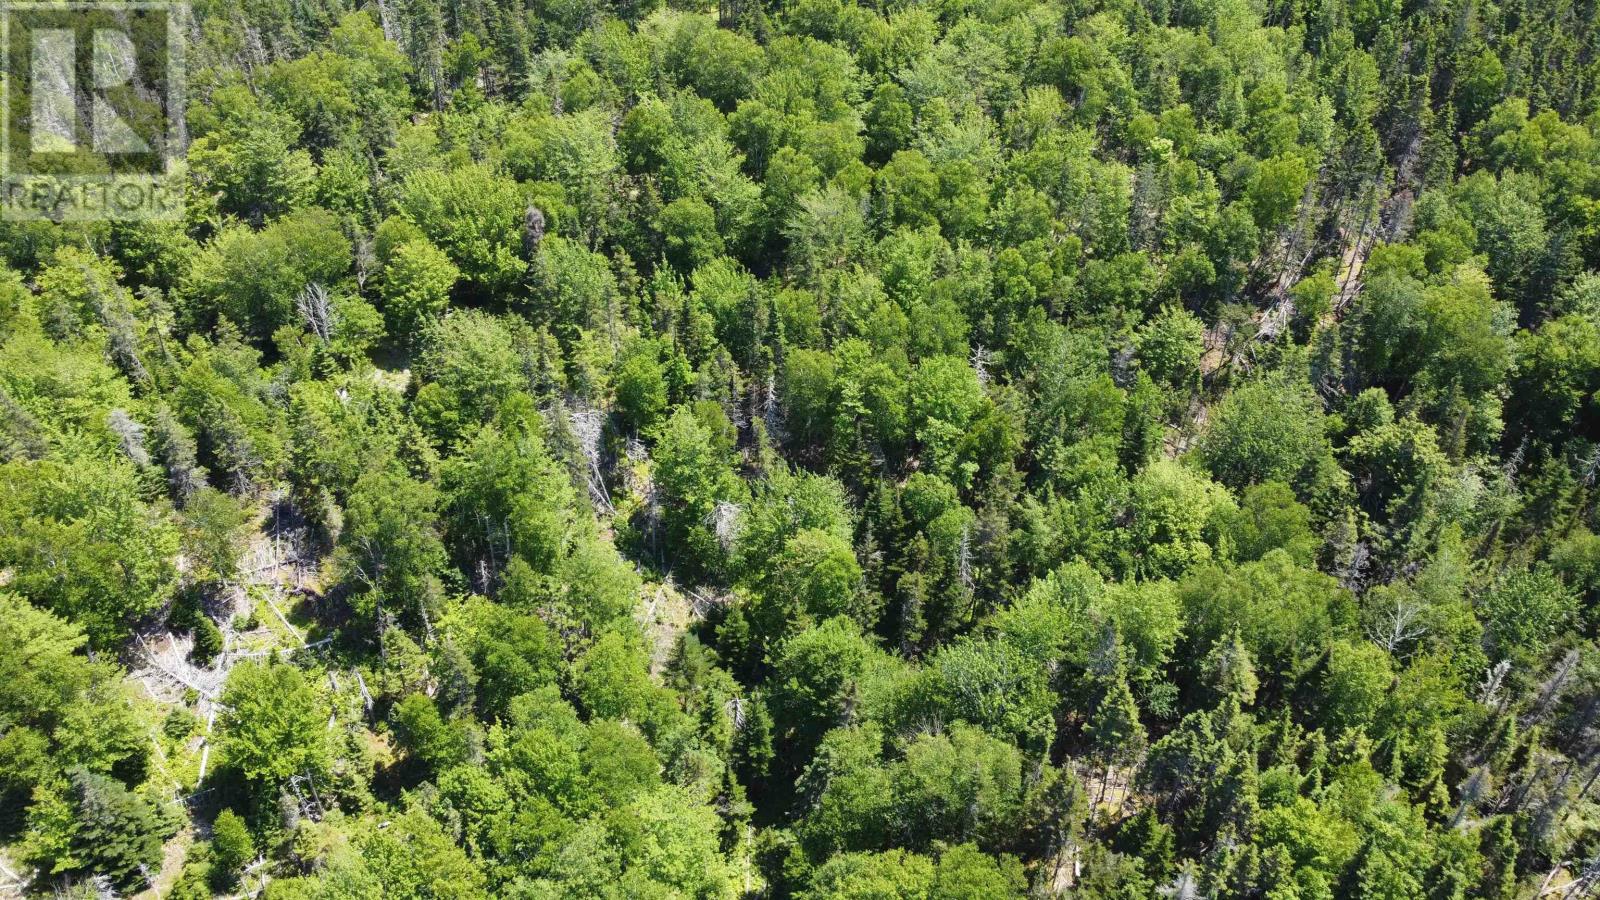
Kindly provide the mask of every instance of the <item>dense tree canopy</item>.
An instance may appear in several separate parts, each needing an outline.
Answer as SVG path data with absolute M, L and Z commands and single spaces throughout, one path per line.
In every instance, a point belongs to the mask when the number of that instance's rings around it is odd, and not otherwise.
M 189 99 L 181 220 L 0 224 L 0 895 L 318 898 L 1361 898 L 1502 900 L 1600 893 L 1600 13 L 1593 3 L 1358 3 L 767 0 L 719 3 L 200 2 L 186 22 Z

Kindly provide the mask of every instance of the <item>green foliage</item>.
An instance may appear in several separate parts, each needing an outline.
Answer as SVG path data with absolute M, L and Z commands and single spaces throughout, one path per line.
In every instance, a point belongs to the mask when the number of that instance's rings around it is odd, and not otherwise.
M 276 221 L 259 232 L 237 226 L 223 230 L 195 259 L 183 283 L 183 293 L 191 302 L 190 314 L 198 323 L 224 317 L 259 341 L 271 337 L 282 325 L 309 326 L 296 303 L 304 291 L 313 284 L 332 289 L 347 275 L 352 263 L 351 247 L 336 218 L 323 210 L 307 209 Z
M 1137 337 L 1136 344 L 1142 366 L 1159 382 L 1181 388 L 1192 387 L 1199 375 L 1199 363 L 1203 348 L 1204 324 L 1186 311 L 1173 307 L 1167 307 L 1141 327 Z
M 1211 558 L 1215 552 L 1214 523 L 1231 515 L 1234 509 L 1233 500 L 1221 486 L 1178 464 L 1162 460 L 1150 465 L 1132 481 L 1130 498 L 1133 523 L 1130 534 L 1138 561 L 1133 568 L 1153 576 L 1176 576 Z
M 1247 192 L 1248 203 L 1258 228 L 1269 231 L 1287 224 L 1290 216 L 1299 204 L 1312 173 L 1304 161 L 1296 155 L 1273 157 L 1262 161 L 1253 178 Z
M 367 472 L 352 486 L 345 512 L 345 527 L 341 533 L 338 561 L 346 581 L 363 592 L 363 608 L 378 619 L 385 609 L 414 621 L 426 617 L 438 591 L 436 573 L 447 561 L 444 546 L 432 523 L 439 505 L 438 491 L 431 483 L 421 482 L 391 468 Z
M 1025 895 L 1026 880 L 1015 858 L 1003 857 L 999 861 L 982 853 L 970 844 L 961 844 L 944 850 L 935 861 L 925 856 L 896 849 L 877 853 L 849 853 L 836 856 L 812 873 L 810 890 L 800 895 L 807 898 L 853 898 L 896 897 L 947 900 L 974 900 L 978 898 L 1020 897 Z
M 1314 564 L 1319 542 L 1312 530 L 1310 510 L 1298 502 L 1288 485 L 1274 480 L 1248 486 L 1242 493 L 1238 511 L 1225 526 L 1229 544 L 1236 559 L 1242 562 L 1258 560 L 1274 549 L 1282 549 L 1301 565 L 1308 566 Z
M 1332 638 L 1352 630 L 1355 610 L 1348 594 L 1330 576 L 1296 564 L 1286 551 L 1272 550 L 1259 561 L 1243 564 L 1232 570 L 1215 567 L 1200 568 L 1179 586 L 1189 626 L 1185 635 L 1198 646 L 1207 646 L 1235 628 L 1254 659 L 1268 672 L 1303 673 L 1312 665 Z
M 1390 659 L 1382 649 L 1367 643 L 1354 644 L 1340 640 L 1330 645 L 1323 690 L 1326 705 L 1322 711 L 1321 717 L 1329 731 L 1335 733 L 1344 729 L 1360 730 L 1367 727 L 1382 701 L 1393 677 Z
M 235 580 L 239 573 L 239 558 L 245 529 L 249 521 L 247 510 L 234 498 L 208 487 L 202 487 L 186 501 L 183 512 L 182 547 L 191 566 L 191 576 L 198 580 L 225 583 Z
M 1486 629 L 1486 639 L 1492 656 L 1499 658 L 1522 659 L 1542 651 L 1576 612 L 1576 601 L 1570 589 L 1551 573 L 1542 569 L 1523 572 L 1509 572 L 1488 589 L 1478 602 L 1478 608 Z
M 394 732 L 400 744 L 421 761 L 435 770 L 441 770 L 462 759 L 466 749 L 462 733 L 442 719 L 436 705 L 425 694 L 415 693 L 407 696 L 395 706 L 392 715 Z
M 552 575 L 578 530 L 572 511 L 575 502 L 570 481 L 546 449 L 541 418 L 528 396 L 515 393 L 499 409 L 492 422 L 478 430 L 442 470 L 441 479 L 445 501 L 444 517 L 455 556 L 465 571 L 480 568 L 492 573 L 504 567 L 512 556 L 519 557 L 539 573 Z
M 591 715 L 600 718 L 648 721 L 655 712 L 651 707 L 660 702 L 661 695 L 648 676 L 648 660 L 639 646 L 627 636 L 618 632 L 611 632 L 604 635 L 573 664 L 576 697 Z
M 619 412 L 630 427 L 646 433 L 657 424 L 668 408 L 668 390 L 665 371 L 660 361 L 657 348 L 650 342 L 639 341 L 623 357 L 615 379 L 616 404 Z
M 432 818 L 417 809 L 400 816 L 390 828 L 368 827 L 354 842 L 354 853 L 321 878 L 321 888 L 334 896 L 344 896 L 352 890 L 362 893 L 372 890 L 391 891 L 413 897 L 461 900 L 486 896 L 483 874 Z
M 386 254 L 381 291 L 383 312 L 391 334 L 408 343 L 418 335 L 426 323 L 438 317 L 447 307 L 451 292 L 460 277 L 460 271 L 446 254 L 425 239 L 417 238 L 400 244 Z
M 688 407 L 679 407 L 659 428 L 655 437 L 653 477 L 663 500 L 662 521 L 665 544 L 673 550 L 674 561 L 690 572 L 714 571 L 720 567 L 725 552 L 714 526 L 719 505 L 739 502 L 744 488 L 730 467 L 723 452 L 713 442 L 713 435 Z
M 1265 379 L 1244 384 L 1230 392 L 1214 412 L 1199 449 L 1199 456 L 1217 480 L 1238 491 L 1253 482 L 1272 480 L 1296 483 L 1319 455 L 1326 452 L 1321 423 L 1321 410 L 1308 388 L 1285 379 Z
M 509 710 L 517 697 L 552 682 L 559 668 L 559 646 L 551 628 L 540 618 L 491 605 L 473 603 L 465 610 L 472 633 L 467 640 L 473 667 L 478 679 L 478 702 L 486 718 L 490 719 Z
M 985 401 L 982 391 L 975 374 L 965 360 L 949 356 L 938 356 L 923 361 L 916 369 L 909 386 L 908 400 L 911 428 L 927 459 L 927 467 L 930 472 L 963 484 L 971 478 L 976 467 L 973 461 L 961 459 L 962 446 Z
M 249 780 L 274 785 L 295 775 L 324 776 L 329 767 L 328 745 L 325 733 L 324 701 L 299 670 L 289 664 L 272 661 L 265 663 L 251 661 L 235 666 L 220 699 L 226 710 L 219 716 L 218 748 L 227 762 Z
M 847 619 L 833 618 L 793 636 L 773 652 L 770 705 L 782 739 L 804 749 L 790 756 L 803 762 L 822 735 L 839 723 L 862 679 L 880 660 L 878 652 Z
M 813 529 L 804 529 L 792 535 L 779 553 L 767 562 L 769 569 L 763 581 L 760 605 L 753 615 L 757 627 L 765 634 L 780 634 L 786 629 L 839 615 L 848 616 L 864 627 L 872 625 L 874 618 L 861 595 L 862 572 L 850 545 L 834 534 Z
M 165 603 L 177 579 L 172 560 L 179 546 L 178 529 L 141 502 L 136 470 L 124 461 L 83 459 L 70 463 L 47 460 L 0 464 L 0 562 L 10 573 L 8 588 L 37 605 L 82 624 L 94 643 L 105 647 L 120 639 L 129 623 Z
M 697 197 L 682 197 L 666 205 L 661 211 L 659 220 L 668 260 L 681 271 L 688 272 L 721 255 L 724 249 L 723 242 L 717 230 L 716 214 L 710 205 Z
M 522 276 L 527 263 L 521 258 L 521 229 L 526 199 L 520 186 L 483 164 L 441 170 L 427 169 L 411 174 L 402 186 L 397 209 L 458 266 L 462 275 L 484 290 L 494 292 L 508 291 Z
M 530 279 L 534 302 L 532 310 L 536 321 L 550 325 L 558 334 L 570 340 L 575 338 L 579 329 L 593 328 L 612 321 L 617 313 L 617 285 L 604 257 L 587 249 L 580 243 L 553 235 L 543 241 L 530 273 Z
M 230 883 L 241 868 L 255 858 L 256 852 L 254 841 L 243 819 L 231 809 L 223 809 L 212 823 L 211 849 L 213 872 L 222 874 L 216 881 L 224 886 Z
M 935 840 L 958 842 L 972 840 L 985 847 L 1004 846 L 1018 824 L 1023 793 L 1021 753 L 1013 747 L 972 728 L 956 724 L 947 735 L 927 735 L 914 740 L 907 746 L 904 760 L 892 770 L 891 781 L 897 817 L 906 826 L 912 844 L 922 845 Z
M 154 870 L 160 861 L 163 825 L 153 804 L 145 798 L 131 792 L 115 780 L 80 769 L 69 771 L 70 795 L 75 812 L 72 842 L 77 854 L 89 867 L 108 876 L 113 884 L 125 887 L 148 881 L 147 873 Z
M 1085 734 L 1099 760 L 1107 771 L 1114 765 L 1125 765 L 1137 759 L 1147 743 L 1146 735 L 1139 719 L 1139 711 L 1125 676 L 1119 668 L 1112 675 L 1103 677 L 1101 695 L 1089 720 L 1085 726 Z
M 700 896 L 728 896 L 733 893 L 734 873 L 719 849 L 719 821 L 713 809 L 695 800 L 686 790 L 675 786 L 665 786 L 643 796 L 618 812 L 622 815 L 611 825 L 620 857 L 629 861 L 621 883 L 631 892 L 658 891 L 664 890 Z
M 0 222 L 0 817 L 0 840 L 39 895 L 252 893 L 282 898 L 1012 897 L 1496 898 L 1581 884 L 1597 838 L 1593 741 L 1599 700 L 1600 170 L 1593 10 L 1543 1 L 1468 9 L 1436 4 L 863 4 L 850 0 L 720 5 L 409 0 L 369 7 L 204 0 L 183 23 L 191 102 L 177 222 Z
M 416 375 L 425 382 L 418 388 L 413 407 L 417 420 L 437 442 L 445 445 L 472 434 L 476 426 L 490 420 L 501 403 L 525 386 L 520 359 L 512 342 L 512 333 L 503 321 L 476 311 L 462 311 L 433 321 L 423 331 L 422 349 L 416 360 Z
M 6 689 L 0 692 L 0 793 L 12 815 L 0 819 L 4 827 L 16 828 L 24 811 L 34 820 L 49 819 L 49 804 L 62 800 L 56 792 L 63 776 L 74 766 L 95 775 L 112 774 L 134 781 L 145 772 L 150 745 L 149 726 L 117 682 L 115 668 L 104 661 L 94 662 L 82 654 L 86 641 L 82 628 L 29 605 L 14 594 L 0 592 L 0 634 L 5 635 L 10 648 L 0 666 Z
M 299 128 L 290 114 L 258 104 L 241 85 L 233 84 L 224 88 L 225 100 L 219 103 L 214 130 L 198 136 L 188 149 L 188 161 L 199 194 L 214 195 L 217 212 L 239 216 L 255 224 L 295 209 L 310 199 L 315 169 L 310 153 L 304 148 L 296 146 Z

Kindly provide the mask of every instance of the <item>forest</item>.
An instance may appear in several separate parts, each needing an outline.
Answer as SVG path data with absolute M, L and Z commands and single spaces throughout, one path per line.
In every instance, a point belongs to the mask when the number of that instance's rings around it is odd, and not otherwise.
M 934 900 L 1158 898 L 1580 900 L 1600 893 L 1600 5 L 1591 0 L 405 0 L 194 0 L 182 17 L 188 86 L 177 220 L 0 221 L 0 896 L 61 898 Z

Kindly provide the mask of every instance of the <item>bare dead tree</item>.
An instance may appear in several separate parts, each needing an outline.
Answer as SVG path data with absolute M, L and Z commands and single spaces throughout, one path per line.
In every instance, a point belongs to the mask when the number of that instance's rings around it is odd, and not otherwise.
M 316 790 L 314 780 L 308 772 L 290 777 L 287 783 L 288 789 L 294 793 L 300 816 L 315 821 L 320 821 L 325 813 L 325 808 Z
M 360 694 L 362 698 L 365 710 L 369 716 L 373 713 L 374 700 L 364 680 L 359 668 L 352 668 L 351 671 L 357 683 Z
M 394 14 L 386 0 L 377 0 L 381 30 L 387 42 L 399 45 L 402 36 L 394 20 Z
M 1461 800 L 1451 824 L 1452 828 L 1460 827 L 1470 810 L 1487 794 L 1492 782 L 1492 776 L 1487 766 L 1480 766 L 1474 769 L 1459 789 Z
M 1596 854 L 1585 866 L 1578 878 L 1572 880 L 1563 896 L 1564 900 L 1575 900 L 1593 895 L 1596 888 L 1600 886 L 1600 854 Z
M 731 552 L 739 533 L 741 508 L 738 504 L 724 500 L 718 502 L 710 514 L 710 522 L 720 545 L 725 552 Z
M 699 619 L 703 619 L 714 610 L 724 608 L 730 603 L 731 597 L 725 594 L 713 592 L 700 588 L 693 588 L 686 592 L 693 615 Z
M 1512 453 L 1505 458 L 1503 465 L 1503 471 L 1508 479 L 1514 482 L 1525 457 L 1529 439 L 1525 436 L 1524 439 Z
M 327 290 L 321 284 L 313 282 L 307 285 L 296 297 L 295 303 L 297 312 L 308 329 L 320 340 L 326 342 L 331 340 L 335 323 L 335 316 Z
M 991 360 L 991 355 L 989 351 L 980 345 L 974 347 L 970 358 L 970 362 L 980 386 L 987 388 L 990 378 L 987 368 Z
M 354 243 L 354 263 L 355 275 L 358 289 L 365 289 L 367 282 L 378 265 L 372 239 L 363 235 Z
M 1391 592 L 1383 607 L 1375 611 L 1373 619 L 1364 628 L 1370 640 L 1392 654 L 1427 634 L 1429 629 L 1423 619 L 1426 607 L 1422 600 L 1408 591 Z
M 116 407 L 107 414 L 107 427 L 118 436 L 124 454 L 138 466 L 142 467 L 150 465 L 151 459 L 145 445 L 145 427 L 122 409 Z
M 1200 881 L 1192 861 L 1185 861 L 1185 865 L 1180 870 L 1171 883 L 1159 889 L 1160 893 L 1171 900 L 1203 900 L 1205 895 L 1202 891 Z
M 784 438 L 781 420 L 781 408 L 775 375 L 769 373 L 762 399 L 762 417 L 769 437 L 773 440 L 781 443 Z
M 117 307 L 103 311 L 101 317 L 107 330 L 110 354 L 113 360 L 126 374 L 131 382 L 138 384 L 148 384 L 150 376 L 139 354 L 133 319 L 124 306 L 119 303 Z
M 747 701 L 740 697 L 731 697 L 724 703 L 724 710 L 728 715 L 736 731 L 742 729 L 745 725 L 747 713 Z
M 1577 649 L 1571 649 L 1564 656 L 1550 676 L 1541 686 L 1535 701 L 1519 723 L 1524 729 L 1543 719 L 1555 704 L 1576 670 L 1581 660 L 1581 655 Z
M 1593 487 L 1597 476 L 1600 475 L 1600 445 L 1597 445 L 1594 450 L 1584 461 L 1584 472 L 1581 481 L 1584 487 Z
M 601 511 L 610 514 L 615 511 L 604 480 L 601 453 L 601 444 L 605 420 L 600 411 L 579 405 L 569 413 L 571 428 L 579 450 L 586 463 L 586 482 L 591 502 Z
M 536 206 L 531 204 L 525 209 L 522 235 L 524 255 L 531 259 L 536 255 L 542 243 L 546 230 L 546 220 L 542 211 Z
M 1570 860 L 1557 860 L 1547 873 L 1537 889 L 1531 896 L 1534 898 L 1540 898 L 1546 896 L 1550 884 L 1560 872 L 1564 870 L 1566 866 L 1570 864 Z
M 958 574 L 963 589 L 969 593 L 974 589 L 974 580 L 972 570 L 972 551 L 971 528 L 970 524 L 964 524 L 958 546 L 957 561 Z
M 233 489 L 236 494 L 244 497 L 254 492 L 256 485 L 255 477 L 251 474 L 261 468 L 261 461 L 254 444 L 251 440 L 241 424 L 235 421 L 220 435 L 219 442 L 225 451 L 226 457 L 231 461 L 230 470 L 234 483 Z
M 1509 660 L 1502 660 L 1487 670 L 1485 677 L 1479 689 L 1479 702 L 1486 706 L 1493 707 L 1498 706 L 1501 698 L 1501 691 L 1504 681 L 1510 670 L 1511 664 Z

